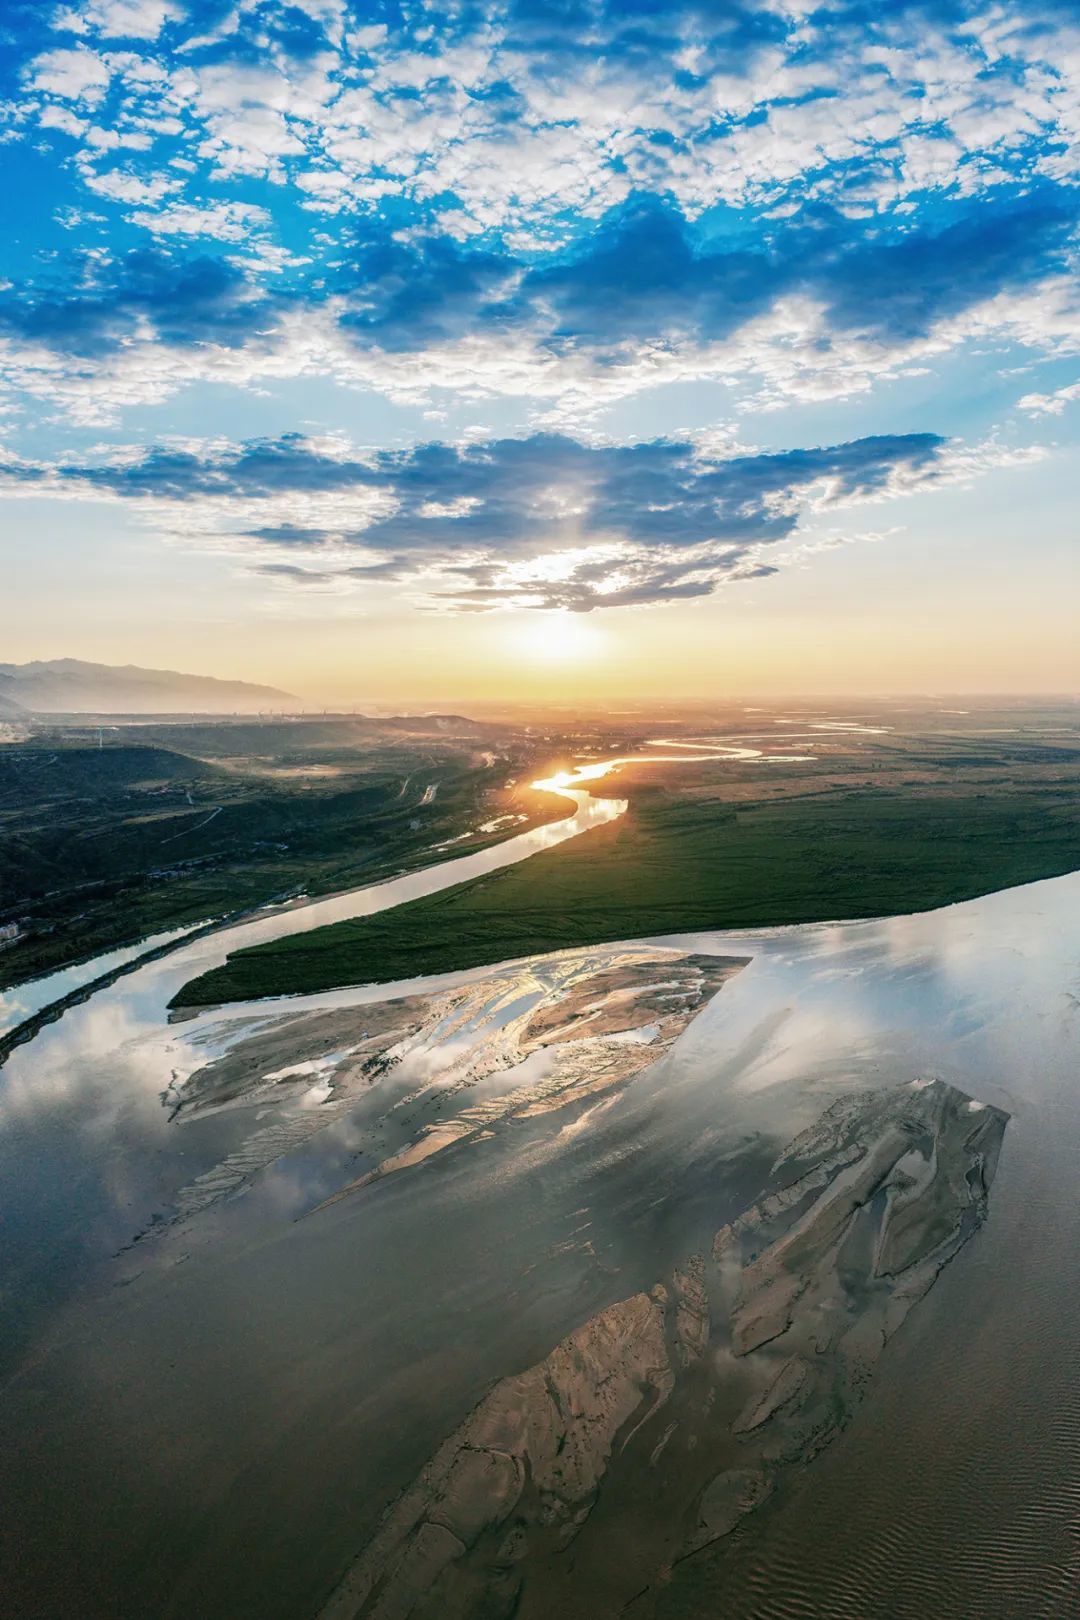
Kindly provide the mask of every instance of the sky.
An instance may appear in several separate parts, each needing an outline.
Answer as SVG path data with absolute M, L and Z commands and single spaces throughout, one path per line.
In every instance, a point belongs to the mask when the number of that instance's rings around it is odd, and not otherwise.
M 0 14 L 0 146 L 6 212 L 0 278 L 0 651 L 6 661 L 68 656 L 268 681 L 313 701 L 433 704 L 457 699 L 694 698 L 760 693 L 1080 691 L 1076 533 L 1080 368 L 1080 16 L 1071 0 L 762 0 L 514 0 L 508 4 L 350 4 L 343 0 L 87 0 L 77 7 L 8 0 Z

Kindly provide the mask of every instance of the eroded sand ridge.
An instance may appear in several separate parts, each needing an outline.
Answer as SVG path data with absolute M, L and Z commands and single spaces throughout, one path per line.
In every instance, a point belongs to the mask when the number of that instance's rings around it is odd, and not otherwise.
M 392 1506 L 374 1538 L 324 1610 L 322 1620 L 434 1620 L 439 1617 L 589 1616 L 678 1612 L 680 1580 L 688 1565 L 769 1499 L 792 1467 L 806 1462 L 846 1425 L 888 1340 L 983 1219 L 1008 1116 L 937 1080 L 844 1097 L 783 1151 L 759 1200 L 716 1234 L 709 1253 L 690 1256 L 650 1290 L 613 1303 L 560 1342 L 543 1361 L 496 1384 Z

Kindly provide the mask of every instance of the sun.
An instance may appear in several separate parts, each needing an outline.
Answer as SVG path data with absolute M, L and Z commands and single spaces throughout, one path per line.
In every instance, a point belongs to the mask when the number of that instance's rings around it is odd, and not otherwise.
M 515 622 L 509 638 L 517 656 L 531 662 L 546 664 L 571 664 L 591 660 L 603 655 L 605 636 L 598 626 L 585 615 L 560 610 L 548 611 L 532 611 Z

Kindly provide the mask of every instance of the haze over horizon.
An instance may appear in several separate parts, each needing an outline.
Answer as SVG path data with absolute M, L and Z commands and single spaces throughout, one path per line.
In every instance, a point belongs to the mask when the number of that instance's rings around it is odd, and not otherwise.
M 642 11 L 613 0 L 358 12 L 341 0 L 98 0 L 84 9 L 11 5 L 0 61 L 9 216 L 0 316 L 0 500 L 17 593 L 5 593 L 1 625 L 6 660 L 77 657 L 277 684 L 311 701 L 571 700 L 575 693 L 665 699 L 718 693 L 1076 691 L 1074 464 L 1080 415 L 1080 306 L 1076 278 L 1080 145 L 1080 29 L 1070 6 L 1027 0 L 1006 10 L 968 0 L 908 0 L 892 5 L 663 1 Z
M 803 712 L 831 704 L 847 710 L 957 703 L 971 703 L 974 711 L 999 704 L 1023 706 L 1033 700 L 1080 702 L 1076 691 L 921 688 L 741 688 L 671 691 L 659 697 L 647 685 L 635 690 L 630 676 L 602 665 L 597 680 L 583 684 L 581 663 L 554 672 L 541 693 L 501 694 L 489 684 L 462 691 L 414 686 L 398 692 L 330 691 L 298 692 L 237 677 L 223 678 L 207 671 L 162 670 L 134 665 L 115 666 L 60 658 L 0 667 L 0 720 L 63 715 L 283 715 L 424 713 L 597 718 L 607 704 L 613 717 L 639 713 L 691 715 L 697 710 L 788 707 Z M 942 708 L 944 714 L 966 715 L 969 710 Z

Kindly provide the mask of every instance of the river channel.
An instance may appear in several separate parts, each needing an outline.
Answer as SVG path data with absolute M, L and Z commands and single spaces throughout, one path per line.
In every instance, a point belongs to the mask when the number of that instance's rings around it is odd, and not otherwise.
M 281 1004 L 234 1006 L 170 1024 L 164 1009 L 177 988 L 239 946 L 378 910 L 527 856 L 620 814 L 625 805 L 574 786 L 606 774 L 599 761 L 550 784 L 575 800 L 575 815 L 469 857 L 204 937 L 131 972 L 44 1028 L 0 1069 L 2 1579 L 13 1615 L 303 1619 L 315 1615 L 385 1507 L 496 1378 L 533 1363 L 590 1314 L 650 1283 L 744 1205 L 775 1152 L 845 1092 L 937 1076 L 1011 1115 L 988 1220 L 885 1352 L 873 1392 L 853 1426 L 698 1581 L 673 1585 L 669 1613 L 736 1616 L 1063 1616 L 1080 1614 L 1080 1204 L 1073 1193 L 1080 1135 L 1080 874 L 914 917 L 660 940 L 661 946 L 750 959 L 667 1051 L 603 1108 L 568 1109 L 493 1129 L 481 1143 L 327 1204 L 364 1166 L 371 1101 L 339 1113 L 221 1196 L 186 1205 L 252 1137 L 252 1111 L 240 1108 L 177 1122 L 168 1095 L 195 1066 L 268 1019 Z M 535 963 L 392 986 L 362 987 L 289 1000 L 290 1010 L 346 1008 L 501 974 L 500 1008 L 535 994 Z M 33 1010 L 34 991 L 8 1000 L 7 1018 Z M 298 1113 L 319 1106 L 317 1084 L 294 1104 Z

